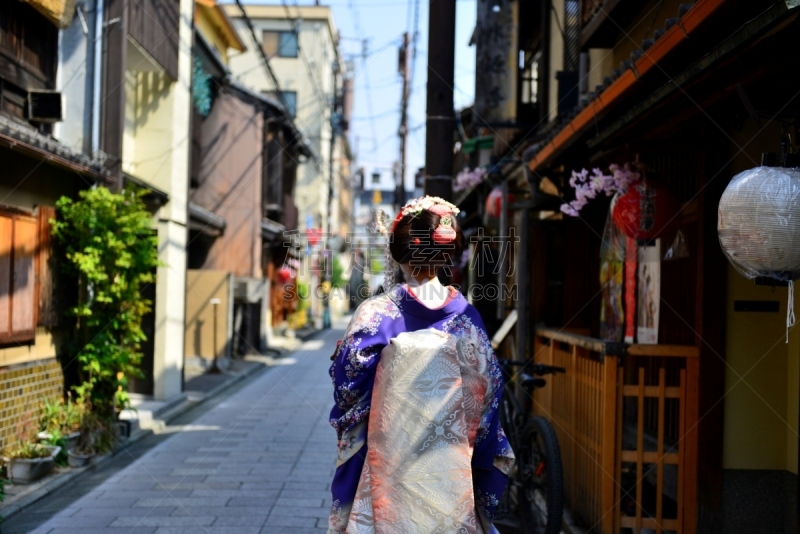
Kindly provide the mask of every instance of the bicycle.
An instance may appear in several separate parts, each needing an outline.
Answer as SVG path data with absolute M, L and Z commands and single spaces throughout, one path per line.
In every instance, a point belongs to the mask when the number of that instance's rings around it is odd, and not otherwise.
M 564 494 L 563 479 L 563 469 L 559 445 L 555 431 L 549 421 L 541 416 L 531 416 L 531 403 L 520 404 L 513 387 L 516 382 L 532 398 L 533 390 L 547 385 L 543 375 L 565 372 L 564 368 L 504 359 L 499 359 L 506 380 L 500 410 L 500 420 L 516 457 L 516 463 L 509 475 L 509 481 L 505 496 L 506 513 L 515 512 L 518 522 L 517 526 L 524 534 L 557 534 L 561 533 Z M 534 376 L 521 372 L 515 375 L 513 367 L 529 367 Z

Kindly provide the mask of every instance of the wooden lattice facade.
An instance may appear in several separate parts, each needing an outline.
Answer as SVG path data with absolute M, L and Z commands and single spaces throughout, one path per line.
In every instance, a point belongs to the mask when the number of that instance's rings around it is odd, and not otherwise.
M 698 348 L 690 346 L 631 345 L 624 348 L 580 335 L 541 329 L 535 334 L 536 361 L 565 368 L 567 373 L 552 376 L 547 387 L 534 393 L 534 412 L 546 416 L 555 428 L 562 451 L 567 502 L 572 511 L 591 532 L 610 533 L 633 529 L 636 533 L 648 528 L 658 533 L 692 534 L 696 531 L 696 498 L 698 401 L 697 396 Z

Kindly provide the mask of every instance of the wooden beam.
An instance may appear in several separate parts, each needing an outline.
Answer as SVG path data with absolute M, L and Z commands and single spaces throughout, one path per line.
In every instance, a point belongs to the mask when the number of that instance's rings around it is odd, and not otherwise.
M 117 180 L 117 188 L 122 186 L 122 155 L 125 101 L 125 81 L 127 45 L 128 0 L 107 0 L 105 12 L 103 47 L 103 74 L 101 124 L 101 150 L 109 156 L 106 165 Z
M 627 347 L 627 354 L 631 356 L 666 357 L 673 357 L 694 358 L 698 357 L 700 351 L 698 347 L 690 345 L 654 345 L 632 344 Z
M 528 164 L 531 171 L 535 172 L 570 145 L 594 123 L 597 118 L 611 107 L 617 104 L 638 85 L 638 80 L 653 68 L 693 34 L 701 24 L 712 16 L 728 0 L 699 0 L 683 17 L 634 62 L 633 67 L 625 71 L 615 80 L 568 124 L 546 145 L 532 158 Z

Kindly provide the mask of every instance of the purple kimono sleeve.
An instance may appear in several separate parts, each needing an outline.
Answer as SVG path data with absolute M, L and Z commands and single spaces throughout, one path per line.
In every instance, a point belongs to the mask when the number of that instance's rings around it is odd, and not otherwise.
M 377 301 L 370 300 L 359 306 L 338 349 L 329 371 L 333 383 L 335 404 L 330 413 L 330 424 L 337 430 L 338 444 L 337 466 L 331 488 L 333 502 L 331 511 L 330 526 L 334 531 L 345 525 L 355 494 L 366 456 L 367 421 L 369 416 L 375 373 L 381 351 L 386 345 L 391 337 L 389 332 L 393 311 Z
M 489 383 L 478 435 L 476 439 L 472 463 L 473 469 L 473 479 L 477 506 L 482 515 L 490 520 L 494 517 L 498 503 L 506 487 L 507 475 L 514 463 L 514 454 L 500 423 L 499 416 L 499 408 L 502 398 L 504 383 L 502 372 L 479 314 L 475 311 L 470 319 L 475 327 L 475 342 L 480 352 L 484 354 L 486 363 L 486 373 Z

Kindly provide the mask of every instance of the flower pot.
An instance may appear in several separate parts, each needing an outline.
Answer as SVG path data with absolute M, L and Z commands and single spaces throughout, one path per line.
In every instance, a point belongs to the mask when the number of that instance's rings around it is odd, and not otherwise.
M 93 453 L 84 455 L 76 453 L 72 449 L 68 453 L 68 465 L 71 467 L 84 467 L 90 464 L 91 460 L 95 456 Z
M 80 431 L 76 431 L 63 436 L 64 444 L 64 449 L 68 451 L 75 447 L 80 437 Z M 43 442 L 52 440 L 52 434 L 45 431 L 37 433 L 37 437 L 40 442 Z
M 16 458 L 5 460 L 8 465 L 8 472 L 12 481 L 16 484 L 29 484 L 39 479 L 48 474 L 52 469 L 54 465 L 54 459 L 62 448 L 55 446 L 47 446 L 51 454 L 47 457 L 30 459 Z
M 126 439 L 130 437 L 131 433 L 131 420 L 119 420 L 115 422 L 114 430 L 116 438 L 121 439 Z
M 76 446 L 81 435 L 79 431 L 76 431 L 69 434 L 64 437 L 65 443 L 65 449 L 68 451 L 72 450 Z

